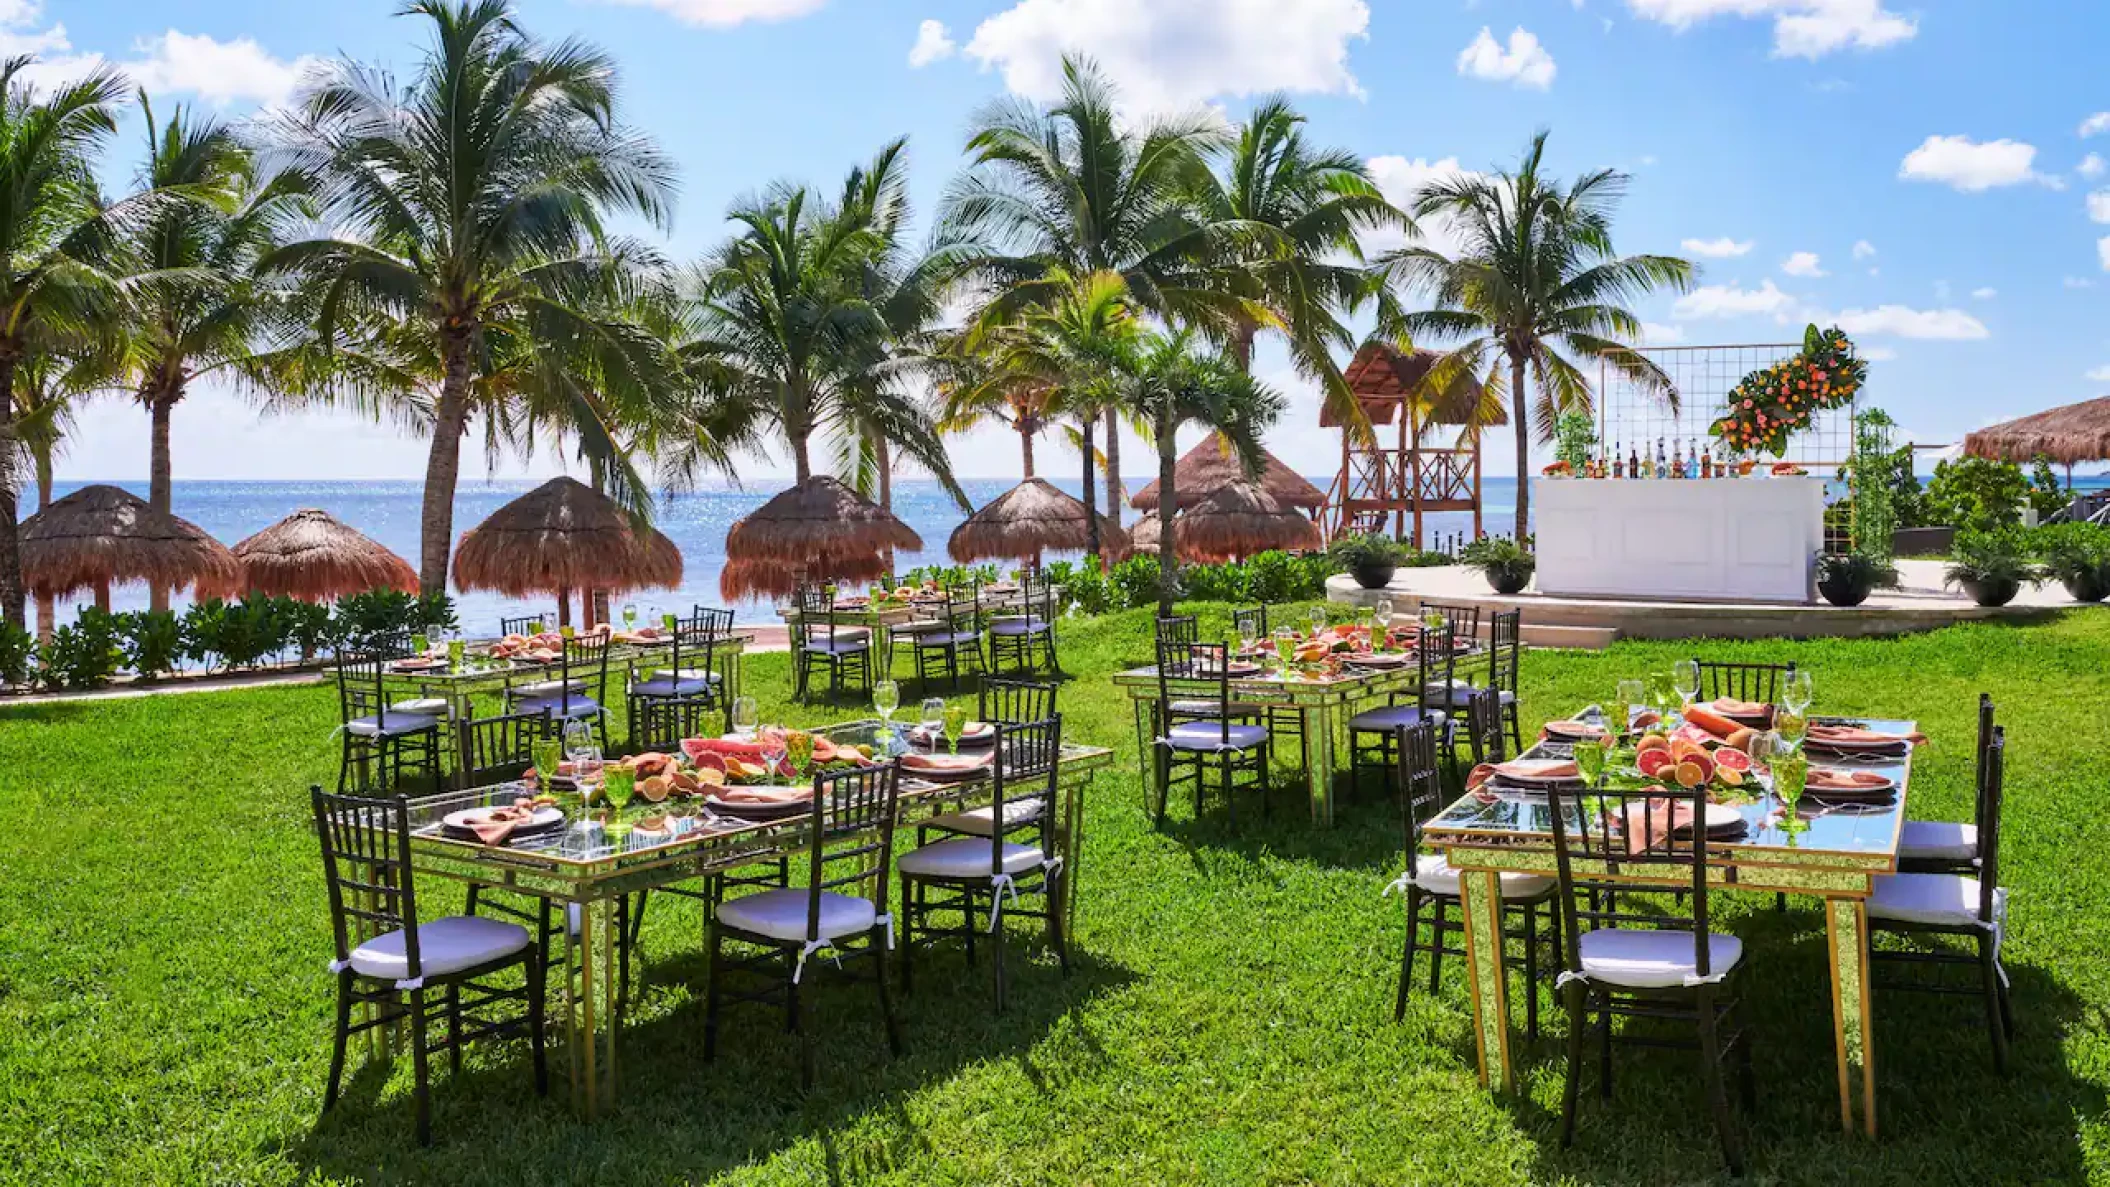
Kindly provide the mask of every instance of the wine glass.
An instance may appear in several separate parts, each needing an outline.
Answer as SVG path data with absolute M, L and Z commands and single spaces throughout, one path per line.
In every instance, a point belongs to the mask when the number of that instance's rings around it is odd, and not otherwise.
M 942 723 L 950 754 L 957 755 L 960 738 L 964 730 L 968 714 L 965 705 L 949 705 L 944 709 Z
M 761 757 L 771 779 L 779 777 L 787 752 L 787 733 L 781 727 L 769 727 L 760 730 L 758 745 Z
M 1285 670 L 1293 658 L 1296 646 L 1294 630 L 1285 627 L 1276 629 L 1273 633 L 1275 648 L 1274 658 L 1277 672 Z
M 625 603 L 621 609 L 621 615 L 625 624 L 626 630 L 633 630 L 638 617 L 638 607 L 633 603 Z
M 417 657 L 424 657 L 430 648 L 430 642 L 427 635 L 423 633 L 412 633 L 409 643 L 411 654 Z
M 891 720 L 900 705 L 899 684 L 892 680 L 880 680 L 873 685 L 873 708 L 881 715 L 882 725 L 877 736 L 880 741 L 890 743 L 892 739 Z
M 814 739 L 811 733 L 804 731 L 793 731 L 785 738 L 786 757 L 792 766 L 795 778 L 803 780 L 813 757 Z
M 1574 743 L 1573 752 L 1578 769 L 1592 790 L 1598 787 L 1606 765 L 1609 738 L 1597 739 L 1585 738 Z
M 1805 714 L 1783 705 L 1775 710 L 1773 731 L 1780 740 L 1784 753 L 1799 753 L 1807 736 L 1808 720 Z
M 941 698 L 933 697 L 923 700 L 921 707 L 920 722 L 923 742 L 927 745 L 933 745 L 936 738 L 942 730 L 946 708 L 945 701 Z
M 1649 698 L 1659 716 L 1668 721 L 1671 706 L 1677 695 L 1672 678 L 1668 672 L 1651 673 L 1647 681 Z
M 1617 685 L 1617 702 L 1623 709 L 1624 730 L 1631 731 L 1639 709 L 1644 707 L 1645 688 L 1642 680 L 1629 678 L 1620 680 Z
M 741 738 L 751 738 L 755 735 L 759 722 L 759 706 L 755 697 L 743 695 L 734 699 L 732 706 L 732 721 L 734 732 Z
M 1249 655 L 1253 654 L 1258 642 L 1257 625 L 1251 618 L 1240 618 L 1238 625 L 1238 635 L 1240 655 Z
M 1798 669 L 1787 676 L 1783 688 L 1783 702 L 1793 714 L 1802 715 L 1813 701 L 1813 685 L 1809 672 L 1804 669 Z
M 1806 755 L 1783 749 L 1774 755 L 1771 764 L 1774 793 L 1784 807 L 1786 821 L 1793 822 L 1798 818 L 1799 801 L 1805 789 L 1809 761 Z
M 1698 661 L 1687 659 L 1677 661 L 1672 667 L 1672 677 L 1683 706 L 1687 708 L 1698 698 L 1700 687 L 1700 674 Z
M 1315 607 L 1310 610 L 1308 617 L 1312 635 L 1316 638 L 1327 629 L 1327 613 L 1322 607 Z
M 450 668 L 458 671 L 462 669 L 465 652 L 465 641 L 457 634 L 450 636 L 446 644 L 446 649 Z
M 1772 762 L 1779 749 L 1778 737 L 1770 731 L 1754 730 L 1745 738 L 1744 751 L 1751 760 L 1751 777 L 1763 788 L 1767 788 L 1772 771 Z
M 1372 646 L 1374 650 L 1383 650 L 1387 646 L 1395 609 L 1394 604 L 1390 598 L 1379 598 L 1373 608 Z

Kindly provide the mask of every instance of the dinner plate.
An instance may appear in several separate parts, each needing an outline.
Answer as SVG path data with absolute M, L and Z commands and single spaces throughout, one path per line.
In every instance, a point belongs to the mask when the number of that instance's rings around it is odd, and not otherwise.
M 1710 836 L 1742 831 L 1747 825 L 1740 811 L 1734 807 L 1727 805 L 1707 803 L 1705 815 L 1705 827 Z M 1688 823 L 1676 830 L 1681 835 L 1691 835 L 1692 829 Z
M 1706 707 L 1717 714 L 1739 724 L 1759 728 L 1771 728 L 1773 713 L 1771 706 L 1764 707 L 1762 711 L 1750 713 L 1730 712 L 1720 706 L 1720 702 L 1710 702 Z
M 1227 676 L 1234 679 L 1262 675 L 1263 669 L 1259 663 L 1241 662 L 1234 660 L 1223 670 Z M 1218 673 L 1214 667 L 1207 665 L 1197 665 L 1197 671 L 1201 676 L 1213 677 Z
M 1354 654 L 1348 657 L 1345 661 L 1355 666 L 1371 668 L 1393 668 L 1402 667 L 1415 662 L 1415 656 L 1409 653 L 1393 652 L 1371 652 Z
M 509 835 L 508 840 L 538 834 L 563 826 L 567 814 L 559 807 L 551 805 L 537 809 L 533 817 L 519 826 Z M 443 831 L 457 839 L 480 840 L 469 822 L 473 818 L 507 805 L 495 804 L 448 813 L 442 820 Z
M 1548 737 L 1568 741 L 1603 739 L 1609 735 L 1603 726 L 1592 723 L 1569 720 L 1545 722 L 1544 729 Z
M 1530 790 L 1545 790 L 1551 788 L 1571 788 L 1580 786 L 1585 782 L 1579 774 L 1550 777 L 1519 776 L 1496 770 L 1492 776 L 1492 780 L 1514 788 Z
M 908 730 L 910 741 L 935 751 L 948 747 L 943 730 L 930 731 L 920 724 Z M 996 732 L 994 725 L 977 732 L 963 732 L 959 744 L 962 749 L 970 749 L 992 747 L 996 741 Z
M 1810 784 L 1806 781 L 1804 794 L 1832 801 L 1873 801 L 1890 799 L 1896 794 L 1897 786 L 1895 779 L 1882 775 L 1876 775 L 1883 781 L 1879 784 L 1843 789 L 1819 787 Z M 1876 774 L 1873 772 L 1857 772 L 1849 768 L 1836 768 L 1843 773 L 1856 774 Z M 1809 774 L 1814 775 L 1820 768 L 1812 768 Z
M 1888 738 L 1880 740 L 1858 741 L 1824 740 L 1814 736 L 1805 736 L 1805 748 L 1845 755 L 1876 755 L 1895 756 L 1909 753 L 1910 743 L 1902 738 Z
M 448 661 L 443 658 L 411 658 L 395 661 L 389 666 L 393 672 L 417 672 L 448 668 Z
M 982 761 L 973 766 L 950 770 L 927 769 L 905 763 L 900 767 L 904 776 L 932 782 L 962 782 L 975 780 L 987 776 L 993 768 L 993 754 L 982 756 Z
M 715 793 L 705 797 L 703 804 L 713 812 L 736 817 L 757 823 L 783 820 L 811 814 L 813 805 L 809 787 L 805 797 L 776 803 L 758 802 L 730 802 L 722 800 Z M 770 787 L 765 790 L 795 790 L 790 788 Z

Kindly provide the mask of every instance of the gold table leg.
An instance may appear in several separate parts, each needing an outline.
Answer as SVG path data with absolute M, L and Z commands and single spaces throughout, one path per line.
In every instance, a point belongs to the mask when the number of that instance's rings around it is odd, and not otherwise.
M 575 1104 L 589 1121 L 597 1118 L 603 1108 L 612 1107 L 616 1096 L 616 1070 L 618 965 L 615 958 L 616 904 L 612 898 L 574 904 L 579 911 L 578 932 L 573 938 L 567 921 L 566 1013 L 568 1058 Z
M 1876 1133 L 1873 1027 L 1869 979 L 1869 943 L 1865 901 L 1858 899 L 1829 899 L 1825 901 L 1830 961 L 1842 1128 L 1849 1134 L 1855 1130 L 1857 1100 L 1865 1133 L 1872 1138 Z
M 1502 930 L 1502 904 L 1498 873 L 1488 870 L 1460 870 L 1460 894 L 1467 973 L 1474 1018 L 1476 1054 L 1481 1085 L 1507 1093 L 1513 1088 L 1505 996 L 1506 984 Z
M 1334 726 L 1335 708 L 1330 704 L 1308 704 L 1303 711 L 1303 725 L 1309 753 L 1308 777 L 1313 822 L 1323 827 L 1330 826 L 1333 820 L 1332 788 L 1334 773 Z

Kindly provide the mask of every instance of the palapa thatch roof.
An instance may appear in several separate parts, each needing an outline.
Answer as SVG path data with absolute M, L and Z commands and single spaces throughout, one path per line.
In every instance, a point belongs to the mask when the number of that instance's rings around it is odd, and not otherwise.
M 2110 396 L 2052 409 L 1968 433 L 1963 447 L 1972 456 L 2027 464 L 2040 455 L 2055 463 L 2070 465 L 2110 460 Z
M 241 565 L 232 552 L 197 526 L 179 517 L 157 513 L 143 500 L 119 488 L 101 484 L 86 486 L 60 499 L 22 523 L 19 537 L 25 586 L 33 592 L 58 597 L 82 590 L 137 581 L 172 589 L 193 587 L 198 597 L 230 595 L 240 586 Z
M 1237 559 L 1270 550 L 1316 549 L 1324 545 L 1317 524 L 1278 501 L 1263 488 L 1250 482 L 1238 482 L 1217 488 L 1176 516 L 1173 522 L 1174 540 L 1182 561 L 1212 562 Z
M 1229 484 L 1249 481 L 1235 453 L 1213 432 L 1191 449 L 1176 463 L 1175 478 L 1180 503 L 1185 504 Z M 1270 453 L 1263 451 L 1259 485 L 1283 506 L 1300 509 L 1320 509 L 1328 503 L 1326 494 Z M 1131 497 L 1130 504 L 1139 510 L 1154 511 L 1158 504 L 1158 483 L 1154 480 Z
M 1156 554 L 1161 548 L 1161 530 L 1156 512 L 1143 513 L 1129 530 L 1130 545 L 1133 551 Z
M 800 576 L 819 581 L 853 582 L 870 580 L 886 571 L 883 553 L 890 549 L 921 551 L 922 539 L 897 517 L 829 476 L 814 476 L 780 494 L 731 526 L 725 539 L 728 562 L 720 577 L 721 594 L 730 599 L 791 592 Z
M 452 564 L 453 582 L 462 590 L 487 589 L 515 597 L 580 590 L 619 591 L 650 587 L 675 588 L 681 583 L 684 561 L 672 541 L 655 529 L 637 527 L 619 505 L 576 480 L 560 476 L 508 503 L 459 538 Z
M 1421 390 L 1431 370 L 1445 355 L 1424 348 L 1405 353 L 1383 343 L 1364 344 L 1342 375 L 1372 424 L 1393 424 L 1404 402 L 1417 399 L 1427 405 L 1418 422 L 1424 426 L 1467 426 L 1477 418 L 1483 428 L 1508 424 L 1507 415 L 1497 402 L 1483 407 L 1483 391 L 1476 378 L 1460 373 L 1439 398 Z M 1339 421 L 1321 405 L 1320 427 L 1339 427 Z
M 244 566 L 243 588 L 248 592 L 318 602 L 372 590 L 389 589 L 415 594 L 419 589 L 418 574 L 407 560 L 319 509 L 303 509 L 238 543 L 232 551 Z
M 964 565 L 987 559 L 1015 558 L 1034 561 L 1047 551 L 1082 551 L 1088 545 L 1086 508 L 1083 503 L 1041 478 L 1029 478 L 972 514 L 952 532 L 947 548 L 953 560 Z M 1102 552 L 1118 555 L 1128 551 L 1128 534 L 1104 514 L 1097 516 Z

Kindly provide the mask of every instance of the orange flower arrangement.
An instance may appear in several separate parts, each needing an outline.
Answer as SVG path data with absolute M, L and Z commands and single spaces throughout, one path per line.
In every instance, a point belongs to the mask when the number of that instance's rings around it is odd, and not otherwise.
M 1793 357 L 1749 374 L 1729 392 L 1727 412 L 1713 423 L 1709 433 L 1740 453 L 1761 450 L 1778 455 L 1784 452 L 1790 435 L 1807 427 L 1817 412 L 1846 406 L 1866 383 L 1867 367 L 1844 332 L 1835 327 L 1821 331 L 1813 324 L 1806 329 L 1803 350 Z

